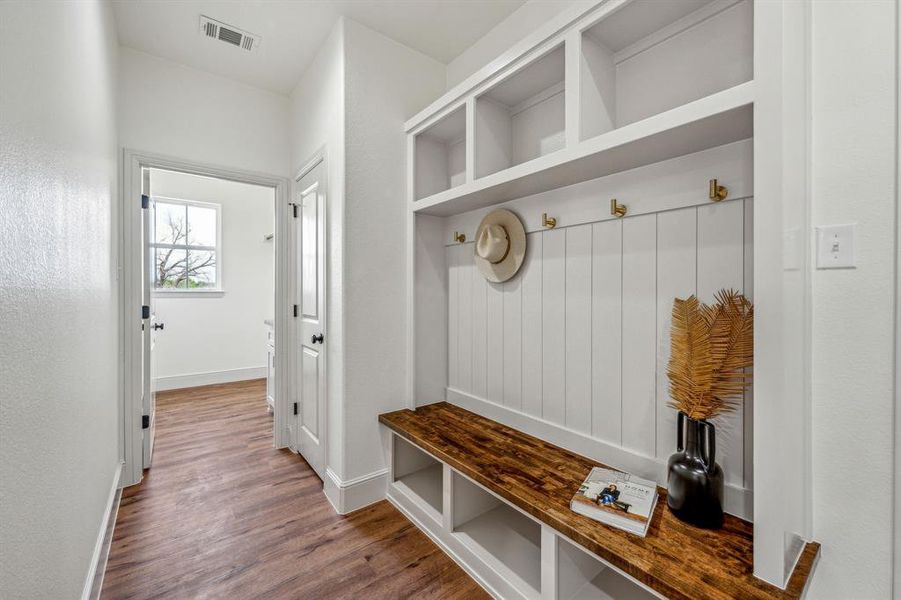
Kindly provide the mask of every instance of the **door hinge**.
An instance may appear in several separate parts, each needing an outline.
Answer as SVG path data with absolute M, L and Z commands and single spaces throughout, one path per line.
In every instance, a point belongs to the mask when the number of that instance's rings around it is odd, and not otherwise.
M 144 319 L 149 319 L 150 317 L 150 306 L 146 305 L 143 305 L 141 311 L 141 318 Z
M 298 206 L 296 203 L 292 203 L 291 206 L 292 206 L 293 214 L 293 218 L 297 218 L 298 216 Z
M 148 429 L 150 425 L 150 416 L 148 415 L 142 415 L 142 429 Z
M 296 402 L 294 403 L 293 404 L 293 414 L 296 415 L 298 414 L 298 403 Z
M 294 306 L 293 304 L 293 315 L 294 317 L 298 317 L 299 313 L 299 306 L 295 304 Z
M 148 209 L 149 207 L 150 202 L 150 198 L 147 194 L 142 194 L 141 197 L 141 208 L 144 209 Z

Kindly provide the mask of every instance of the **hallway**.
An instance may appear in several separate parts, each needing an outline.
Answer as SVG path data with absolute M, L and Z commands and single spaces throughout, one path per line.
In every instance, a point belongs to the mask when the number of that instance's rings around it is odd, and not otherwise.
M 140 485 L 124 489 L 101 598 L 321 598 L 370 597 L 467 598 L 484 597 L 484 592 L 449 558 L 385 500 L 347 516 L 336 515 L 323 494 L 320 480 L 296 453 L 271 448 L 271 418 L 265 410 L 265 381 L 256 380 L 163 392 L 158 394 L 157 431 L 153 464 Z

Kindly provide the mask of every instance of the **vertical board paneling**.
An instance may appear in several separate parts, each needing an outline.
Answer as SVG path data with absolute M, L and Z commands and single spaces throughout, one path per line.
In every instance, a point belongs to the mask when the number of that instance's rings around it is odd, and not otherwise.
M 744 225 L 743 202 L 725 202 L 698 207 L 698 260 L 697 289 L 699 300 L 709 303 L 714 300 L 714 294 L 721 289 L 730 288 L 742 291 L 744 280 L 744 248 L 743 241 Z M 721 416 L 713 420 L 717 430 L 717 461 L 723 466 L 726 484 L 743 485 L 744 480 L 743 469 L 744 464 L 743 445 L 744 428 L 743 421 L 743 406 L 736 411 Z
M 565 401 L 565 423 L 569 428 L 586 433 L 591 432 L 591 274 L 592 245 L 591 225 L 582 225 L 566 229 L 565 322 Z
M 547 231 L 543 233 L 542 300 L 542 371 L 543 375 L 542 398 L 542 413 L 544 418 L 552 422 L 560 424 L 565 424 L 565 337 L 566 241 L 566 229 Z
M 487 281 L 473 265 L 472 292 L 472 312 L 473 316 L 472 325 L 473 344 L 472 349 L 472 380 L 471 393 L 482 398 L 487 398 L 487 301 L 488 285 Z
M 542 412 L 542 264 L 542 233 L 532 233 L 527 236 L 527 245 L 526 256 L 519 276 L 522 281 L 522 410 L 530 415 L 541 416 Z
M 623 248 L 622 377 L 623 400 L 622 413 L 622 446 L 648 456 L 655 456 L 656 380 L 656 214 L 632 217 L 623 221 Z
M 457 248 L 458 272 L 457 278 L 458 296 L 458 389 L 468 391 L 472 390 L 472 351 L 473 345 L 472 312 L 473 303 L 472 288 L 473 272 L 475 268 L 473 258 L 473 244 L 460 244 Z
M 621 444 L 622 392 L 621 380 L 622 370 L 622 320 L 622 220 L 612 220 L 592 225 L 592 430 L 592 435 L 617 445 Z
M 753 296 L 753 201 L 746 199 L 531 233 L 527 237 L 526 257 L 520 273 L 504 284 L 489 284 L 474 266 L 472 244 L 448 246 L 446 255 L 448 267 L 449 386 L 663 461 L 675 450 L 675 411 L 667 406 L 672 299 L 697 294 L 702 301 L 711 302 L 716 291 L 731 287 Z M 750 488 L 752 483 L 752 396 L 748 391 L 741 410 L 717 419 L 719 463 L 723 466 L 728 484 Z
M 743 412 L 742 416 L 744 428 L 743 441 L 744 471 L 743 475 L 744 487 L 753 489 L 753 386 L 745 391 L 743 402 Z M 753 303 L 753 200 L 749 198 L 744 200 L 744 253 L 744 274 L 743 279 L 744 289 L 743 294 Z
M 459 267 L 457 259 L 457 246 L 450 246 L 445 249 L 446 259 L 449 271 L 448 276 L 448 386 L 456 389 L 459 383 L 458 370 L 458 313 L 459 305 L 458 300 L 459 288 L 458 281 Z
M 657 214 L 657 420 L 657 458 L 666 458 L 676 451 L 676 411 L 668 406 L 669 396 L 669 386 L 667 371 L 670 354 L 670 337 L 673 300 L 677 298 L 686 298 L 696 293 L 697 239 L 697 208 L 692 207 Z
M 522 279 L 518 275 L 503 284 L 503 357 L 504 362 L 503 373 L 504 380 L 503 387 L 503 403 L 508 406 L 517 410 L 522 409 Z
M 486 362 L 487 368 L 487 399 L 498 404 L 503 404 L 503 372 L 504 362 L 503 317 L 504 311 L 503 284 L 488 282 L 487 299 L 487 333 L 486 348 L 487 358 Z

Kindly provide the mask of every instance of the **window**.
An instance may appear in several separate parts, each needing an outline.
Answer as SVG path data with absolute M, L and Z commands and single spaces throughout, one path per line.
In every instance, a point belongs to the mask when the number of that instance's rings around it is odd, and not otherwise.
M 219 218 L 220 206 L 215 204 L 166 199 L 156 199 L 151 247 L 154 248 L 155 290 L 168 292 L 221 291 L 220 236 Z

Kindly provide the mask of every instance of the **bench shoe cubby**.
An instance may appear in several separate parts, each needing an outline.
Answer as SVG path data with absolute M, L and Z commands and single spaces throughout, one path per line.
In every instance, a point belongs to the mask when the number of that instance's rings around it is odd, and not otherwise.
M 388 493 L 388 499 L 433 539 L 488 591 L 498 598 L 581 600 L 595 599 L 644 600 L 661 597 L 639 583 L 453 469 L 398 435 L 385 433 L 385 449 L 391 453 L 393 467 Z

